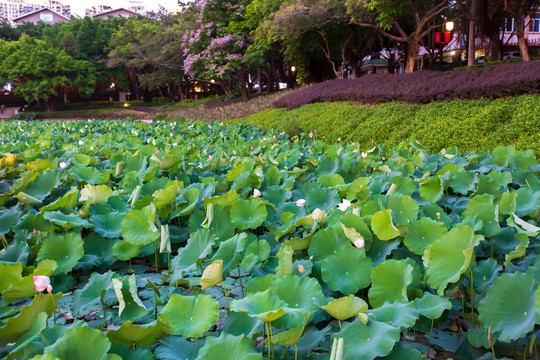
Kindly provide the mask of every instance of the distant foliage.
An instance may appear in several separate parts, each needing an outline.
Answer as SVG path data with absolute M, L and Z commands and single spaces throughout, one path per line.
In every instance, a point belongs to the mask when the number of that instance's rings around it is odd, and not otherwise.
M 540 60 L 535 61 L 505 64 L 480 68 L 463 69 L 445 72 L 437 72 L 427 71 L 396 75 L 390 74 L 379 74 L 364 76 L 358 79 L 334 80 L 325 82 L 285 96 L 274 102 L 274 107 L 284 107 L 290 109 L 297 108 L 305 104 L 327 101 L 353 101 L 369 104 L 397 101 L 422 104 L 439 100 L 492 98 L 540 92 Z

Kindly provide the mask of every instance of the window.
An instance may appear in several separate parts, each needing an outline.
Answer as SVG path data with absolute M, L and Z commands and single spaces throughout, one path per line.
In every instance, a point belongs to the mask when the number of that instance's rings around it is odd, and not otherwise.
M 515 22 L 513 18 L 506 18 L 505 21 L 505 31 L 510 32 L 514 31 L 516 27 L 515 26 Z
M 540 32 L 540 13 L 532 13 L 530 17 L 529 28 L 529 32 Z
M 46 22 L 52 22 L 53 20 L 53 14 L 47 13 L 41 13 L 40 16 L 40 20 Z

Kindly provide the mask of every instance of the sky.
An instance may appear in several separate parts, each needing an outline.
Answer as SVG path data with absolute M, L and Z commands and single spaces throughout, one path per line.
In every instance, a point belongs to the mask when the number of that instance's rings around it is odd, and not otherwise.
M 113 8 L 126 7 L 128 6 L 128 0 L 101 1 L 97 0 L 63 0 L 65 1 L 60 1 L 66 5 L 71 5 L 71 13 L 79 16 L 84 17 L 85 13 L 85 9 L 94 5 L 107 5 Z M 140 0 L 136 1 L 142 3 L 147 9 L 149 11 L 158 9 L 158 4 L 161 5 L 170 11 L 174 11 L 178 8 L 177 4 L 177 0 Z

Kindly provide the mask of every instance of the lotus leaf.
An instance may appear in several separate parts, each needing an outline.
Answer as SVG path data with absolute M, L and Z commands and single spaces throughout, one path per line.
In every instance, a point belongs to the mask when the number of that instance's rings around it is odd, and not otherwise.
M 156 208 L 159 209 L 171 204 L 175 199 L 177 195 L 177 192 L 179 184 L 178 181 L 170 181 L 163 189 L 157 190 L 153 193 L 153 196 L 156 200 Z
M 359 290 L 365 288 L 370 285 L 371 281 L 369 276 L 373 268 L 373 264 L 371 259 L 365 256 L 364 252 L 351 246 L 348 246 L 337 251 L 325 259 L 321 264 L 322 277 L 329 288 L 335 291 L 339 291 L 345 295 L 354 294 Z
M 76 312 L 81 315 L 91 310 L 96 310 L 101 306 L 102 294 L 109 289 L 113 288 L 112 280 L 115 273 L 109 270 L 109 271 L 103 274 L 93 273 L 88 281 L 83 288 L 74 291 L 74 303 Z
M 126 261 L 137 256 L 141 251 L 142 247 L 138 245 L 134 245 L 130 243 L 125 240 L 121 241 L 117 241 L 114 245 L 111 250 L 112 254 L 117 258 L 122 261 Z
M 217 238 L 221 241 L 229 239 L 235 235 L 236 226 L 230 221 L 230 210 L 221 205 L 213 204 L 213 217 L 212 221 L 208 227 Z M 195 211 L 190 217 L 188 225 L 189 225 L 190 232 L 194 232 L 201 227 L 205 220 L 206 220 L 204 211 Z
M 223 264 L 223 276 L 227 277 L 233 269 L 234 269 L 240 264 L 241 260 L 241 256 L 245 249 L 247 245 L 248 241 L 248 235 L 244 233 L 238 234 L 225 241 L 221 242 L 219 247 L 214 256 L 211 260 L 221 259 Z
M 188 338 L 195 338 L 199 337 L 218 321 L 220 311 L 218 302 L 214 300 L 211 296 L 201 294 L 197 296 L 182 296 L 174 293 L 170 298 L 168 302 L 162 310 L 160 314 L 159 319 L 170 326 L 172 335 L 179 335 Z
M 243 299 L 239 300 L 234 300 L 230 305 L 230 309 L 237 312 L 241 311 L 246 312 L 251 316 L 256 318 L 264 322 L 273 322 L 286 314 L 287 304 L 276 295 L 271 292 L 271 290 L 266 290 L 266 291 L 253 294 L 247 296 Z
M 171 265 L 173 272 L 169 281 L 173 283 L 182 278 L 184 272 L 193 270 L 205 259 L 212 249 L 212 245 L 214 244 L 214 239 L 209 229 L 200 229 L 193 234 L 188 241 L 186 246 L 180 250 L 177 256 L 171 261 Z
M 135 275 L 124 277 L 122 281 L 115 278 L 112 279 L 113 287 L 119 303 L 119 317 L 121 321 L 131 320 L 131 321 L 146 315 L 147 311 L 146 308 L 140 299 L 137 292 L 137 287 Z
M 38 252 L 37 257 L 37 261 L 50 260 L 56 261 L 57 267 L 53 274 L 68 274 L 75 266 L 84 254 L 83 241 L 79 233 L 71 232 L 64 235 L 54 235 L 45 239 Z
M 209 265 L 206 268 L 203 272 L 200 280 L 201 288 L 203 289 L 207 289 L 222 282 L 223 280 L 223 260 L 219 259 L 215 260 Z
M 156 358 L 164 360 L 191 360 L 196 358 L 200 348 L 205 344 L 201 341 L 193 342 L 180 337 L 168 337 L 163 339 L 160 344 L 154 351 Z
M 320 307 L 329 313 L 333 317 L 341 321 L 346 320 L 359 314 L 360 313 L 364 313 L 367 311 L 368 307 L 367 303 L 363 300 L 353 295 L 348 296 L 333 300 L 327 304 Z
M 65 214 L 60 211 L 49 211 L 44 213 L 44 218 L 50 221 L 55 224 L 63 227 L 68 230 L 69 230 L 75 227 L 83 227 L 88 228 L 92 226 L 92 225 L 88 220 L 84 219 L 78 214 Z
M 108 171 L 104 172 L 99 170 L 95 167 L 91 166 L 84 167 L 78 167 L 74 172 L 78 181 L 81 182 L 85 182 L 92 185 L 102 185 L 108 182 L 110 178 L 111 173 Z
M 419 190 L 420 194 L 423 199 L 432 203 L 436 203 L 440 199 L 443 194 L 443 188 L 439 178 L 435 177 L 419 185 Z
M 278 259 L 278 266 L 276 269 L 276 274 L 279 276 L 292 274 L 293 270 L 292 266 L 293 262 L 292 259 L 294 252 L 290 246 L 283 244 L 282 245 L 276 256 Z
M 196 187 L 188 187 L 182 192 L 181 197 L 183 200 L 179 201 L 182 205 L 175 210 L 171 216 L 171 218 L 175 218 L 181 216 L 189 215 L 194 211 L 199 199 L 201 195 L 201 190 Z
M 245 249 L 244 256 L 240 264 L 240 266 L 244 271 L 248 272 L 252 270 L 256 265 L 260 264 L 268 258 L 270 253 L 270 246 L 266 240 L 260 240 L 255 242 L 250 243 Z
M 415 253 L 415 254 L 422 255 L 426 249 L 429 249 L 434 242 L 442 238 L 448 232 L 444 224 L 433 220 L 427 217 L 424 217 L 420 219 L 411 221 L 407 226 L 407 234 L 405 235 L 404 242 L 408 249 Z
M 31 274 L 21 278 L 21 272 L 18 273 L 18 267 L 3 267 L 3 271 L 2 271 L 7 278 L 3 284 L 5 288 L 2 292 L 2 300 L 7 303 L 11 303 L 17 300 L 27 297 L 32 296 L 36 294 L 35 286 L 33 278 L 34 275 L 38 275 L 51 276 L 57 267 L 55 260 L 44 260 L 38 264 Z
M 12 226 L 18 223 L 22 216 L 22 212 L 18 210 L 16 209 L 18 208 L 10 208 L 12 209 L 0 210 L 0 233 L 5 234 L 9 232 Z
M 27 264 L 30 253 L 30 249 L 26 242 L 17 240 L 10 243 L 5 249 L 5 250 L 0 253 L 0 263 L 7 264 L 16 264 L 18 263 Z
M 330 254 L 334 253 L 339 249 L 345 247 L 350 246 L 350 242 L 342 235 L 338 233 L 331 228 L 327 228 L 317 232 L 312 239 L 308 250 L 308 254 L 314 256 L 314 260 L 318 261 L 322 260 Z
M 519 339 L 534 329 L 535 324 L 540 323 L 540 319 L 537 311 L 535 307 L 535 297 L 537 289 L 533 278 L 529 275 L 524 273 L 517 272 L 513 274 L 506 273 L 493 280 L 493 285 L 486 289 L 486 297 L 480 301 L 478 305 L 479 319 L 485 327 L 491 327 L 491 332 L 498 335 L 499 340 L 507 343 L 513 340 Z
M 140 210 L 132 210 L 125 216 L 121 223 L 121 231 L 125 241 L 133 245 L 139 246 L 143 246 L 152 242 L 160 238 L 160 232 L 154 223 L 155 219 L 156 210 L 155 206 L 151 204 Z
M 63 208 L 71 208 L 76 206 L 79 193 L 79 190 L 75 187 L 73 187 L 61 197 L 49 204 L 40 208 L 41 213 L 48 211 L 55 210 Z
M 388 302 L 376 309 L 369 310 L 368 314 L 373 314 L 373 319 L 374 319 L 380 322 L 386 323 L 398 328 L 410 328 L 414 326 L 420 315 L 416 307 L 414 302 L 403 303 L 401 302 L 396 302 L 390 303 Z
M 460 277 L 468 268 L 474 254 L 473 249 L 483 240 L 482 236 L 474 235 L 474 229 L 466 225 L 459 225 L 453 228 L 442 238 L 434 242 L 431 248 L 427 250 L 423 256 L 424 265 L 426 266 L 426 276 L 428 285 L 437 290 L 437 293 L 442 296 L 447 285 L 458 281 Z
M 245 288 L 246 294 L 253 294 L 267 290 L 270 286 L 272 282 L 276 280 L 278 276 L 274 274 L 268 274 L 263 276 L 257 277 L 253 277 L 247 281 Z
M 100 330 L 86 327 L 78 327 L 76 328 L 68 329 L 62 338 L 53 344 L 45 348 L 44 353 L 45 355 L 50 354 L 61 359 L 96 360 L 96 359 L 103 360 L 107 359 L 107 353 L 111 345 L 110 341 L 107 338 Z
M 232 205 L 230 215 L 231 220 L 236 226 L 240 230 L 255 229 L 264 223 L 268 214 L 265 204 L 258 199 L 250 200 L 242 200 L 238 200 Z
M 316 208 L 326 211 L 336 207 L 341 200 L 337 190 L 330 190 L 319 185 L 312 185 L 308 191 L 305 197 L 307 207 L 312 213 Z
M 416 305 L 420 314 L 430 319 L 437 319 L 441 317 L 443 312 L 452 308 L 452 304 L 448 298 L 435 295 L 426 292 L 421 298 L 415 300 Z
M 391 214 L 392 218 L 397 225 L 407 225 L 411 221 L 416 219 L 418 215 L 419 207 L 417 202 L 408 195 L 404 195 L 402 196 L 392 196 L 388 203 L 389 208 L 392 210 Z
M 402 261 L 391 259 L 378 264 L 371 273 L 371 277 L 372 285 L 368 292 L 370 304 L 374 308 L 380 307 L 386 302 L 393 302 L 397 301 L 402 302 L 408 302 L 407 293 L 407 287 L 413 282 L 413 267 Z
M 295 345 L 299 340 L 302 335 L 304 330 L 307 323 L 311 317 L 311 313 L 307 313 L 304 321 L 301 325 L 271 336 L 271 342 L 274 344 L 279 344 L 288 346 Z
M 29 198 L 35 199 L 36 205 L 41 203 L 45 198 L 54 188 L 58 186 L 59 178 L 59 173 L 54 170 L 47 170 L 37 176 L 33 181 L 29 183 L 24 192 L 25 195 Z M 20 201 L 23 195 L 18 197 Z
M 501 229 L 497 220 L 498 216 L 495 206 L 493 203 L 493 198 L 489 195 L 485 194 L 472 197 L 468 204 L 463 214 L 464 220 L 475 216 L 477 219 L 482 221 L 481 233 L 486 236 L 489 237 L 493 236 L 499 233 Z
M 535 191 L 526 187 L 522 187 L 516 191 L 517 195 L 516 202 L 516 214 L 521 217 L 528 216 L 534 217 L 536 213 L 537 216 L 540 209 L 540 190 Z
M 337 338 L 343 338 L 344 342 L 344 355 L 343 360 L 372 360 L 378 357 L 382 357 L 390 354 L 395 344 L 399 341 L 400 333 L 400 329 L 392 326 L 386 323 L 375 321 L 371 321 L 365 326 L 358 320 L 343 326 L 343 330 L 333 335 Z
M 413 348 L 408 346 L 401 343 L 398 343 L 392 350 L 392 352 L 383 359 L 388 360 L 401 360 L 405 359 L 410 360 L 424 360 L 426 359 L 421 352 Z
M 103 202 L 107 202 L 109 198 L 113 193 L 112 189 L 105 185 L 85 185 L 85 187 L 81 190 L 80 195 L 79 201 L 82 202 L 89 201 L 93 204 L 97 204 Z
M 123 322 L 119 329 L 107 331 L 107 336 L 110 341 L 116 341 L 121 342 L 130 346 L 135 345 L 143 348 L 151 345 L 163 337 L 168 335 L 170 331 L 170 327 L 159 320 L 143 326 L 133 325 L 130 320 Z
M 390 240 L 400 235 L 400 232 L 395 226 L 392 219 L 392 209 L 386 209 L 388 210 L 379 211 L 374 214 L 371 219 L 371 226 L 373 231 L 378 238 L 383 241 Z
M 244 336 L 235 336 L 225 333 L 221 333 L 219 337 L 215 338 L 209 337 L 206 341 L 205 345 L 202 347 L 196 360 L 262 360 L 262 355 L 255 351 L 252 340 L 249 339 Z

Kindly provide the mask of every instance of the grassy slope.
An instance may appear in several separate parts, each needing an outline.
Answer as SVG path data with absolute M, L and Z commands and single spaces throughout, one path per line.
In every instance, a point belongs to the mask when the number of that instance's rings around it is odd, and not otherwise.
M 493 100 L 456 100 L 419 105 L 395 103 L 387 103 L 374 106 L 359 106 L 350 102 L 319 103 L 307 105 L 291 111 L 283 109 L 266 110 L 244 118 L 232 120 L 232 123 L 243 122 L 265 128 L 278 128 L 290 133 L 304 132 L 331 141 L 356 142 L 368 146 L 379 143 L 392 147 L 405 140 L 415 139 L 432 151 L 436 151 L 456 145 L 461 151 L 476 150 L 491 150 L 499 145 L 514 145 L 518 149 L 531 149 L 540 155 L 540 95 L 524 95 L 517 97 L 510 97 Z

